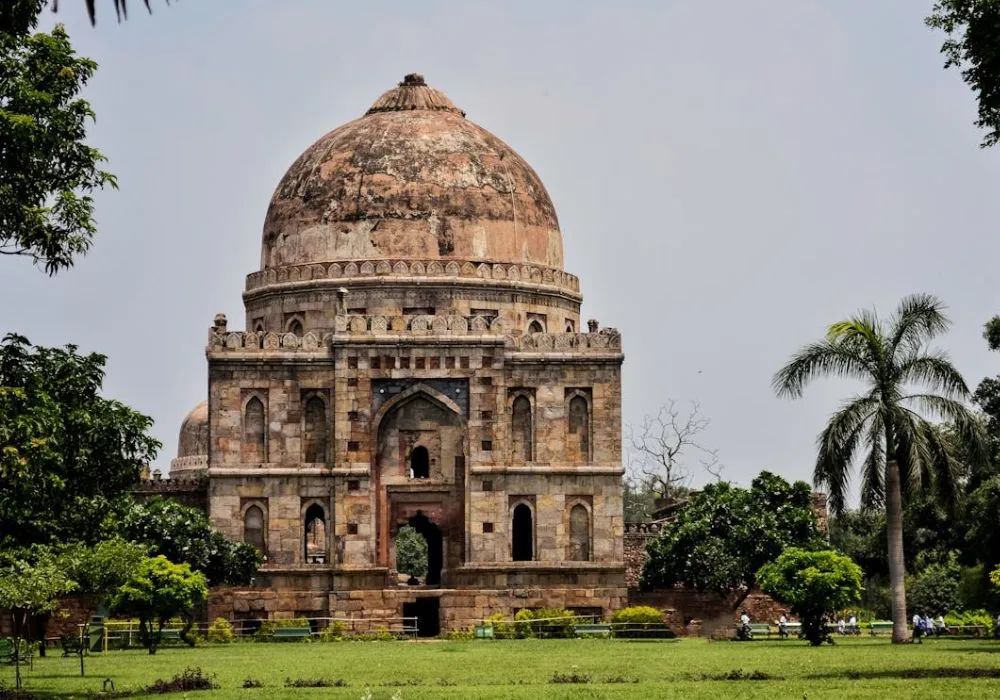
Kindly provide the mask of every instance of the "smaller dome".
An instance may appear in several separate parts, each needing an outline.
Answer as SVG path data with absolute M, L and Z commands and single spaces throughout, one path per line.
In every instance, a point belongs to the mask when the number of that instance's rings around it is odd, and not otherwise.
M 180 430 L 177 455 L 178 458 L 197 456 L 203 456 L 208 454 L 208 404 L 207 400 L 200 403 L 187 415 L 182 423 Z

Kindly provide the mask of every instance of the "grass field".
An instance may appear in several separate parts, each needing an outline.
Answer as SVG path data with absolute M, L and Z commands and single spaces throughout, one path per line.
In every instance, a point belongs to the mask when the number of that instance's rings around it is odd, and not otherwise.
M 185 694 L 197 698 L 281 698 L 285 697 L 362 698 L 368 690 L 372 699 L 487 698 L 873 698 L 1000 698 L 1000 641 L 929 640 L 922 645 L 891 646 L 887 639 L 843 640 L 833 647 L 811 648 L 799 641 L 711 642 L 693 639 L 677 641 L 575 640 L 448 641 L 249 644 L 161 649 L 154 657 L 138 651 L 120 651 L 86 657 L 87 677 L 80 678 L 78 660 L 54 655 L 36 661 L 34 670 L 26 672 L 26 688 L 42 697 L 78 697 L 101 690 L 103 678 L 112 678 L 118 690 L 141 688 L 196 665 L 215 677 L 219 690 Z M 341 680 L 348 686 L 307 689 L 285 688 L 287 678 Z M 588 683 L 552 683 L 554 674 L 589 676 Z M 767 676 L 762 680 L 721 680 L 734 672 Z M 0 682 L 12 686 L 13 668 L 0 666 Z M 264 687 L 250 690 L 241 687 L 247 677 L 259 680 Z M 913 673 L 939 676 L 916 679 Z

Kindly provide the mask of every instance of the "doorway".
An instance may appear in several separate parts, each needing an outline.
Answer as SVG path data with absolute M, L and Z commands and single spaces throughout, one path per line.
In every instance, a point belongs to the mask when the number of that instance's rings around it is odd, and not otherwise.
M 425 516 L 421 510 L 408 520 L 408 524 L 425 539 L 427 546 L 427 570 L 425 580 L 425 586 L 440 586 L 444 561 L 443 536 L 441 529 Z
M 438 598 L 422 598 L 410 603 L 403 603 L 403 617 L 417 617 L 417 637 L 437 637 L 440 632 L 440 602 Z

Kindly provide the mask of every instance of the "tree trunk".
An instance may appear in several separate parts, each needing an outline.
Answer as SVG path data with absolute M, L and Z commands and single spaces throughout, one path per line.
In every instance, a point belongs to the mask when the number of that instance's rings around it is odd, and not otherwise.
M 893 628 L 892 643 L 904 643 L 908 641 L 907 618 L 905 591 L 905 566 L 903 544 L 902 501 L 899 466 L 896 460 L 889 458 L 886 464 L 885 484 L 886 492 L 886 517 L 888 537 L 888 560 L 891 595 Z

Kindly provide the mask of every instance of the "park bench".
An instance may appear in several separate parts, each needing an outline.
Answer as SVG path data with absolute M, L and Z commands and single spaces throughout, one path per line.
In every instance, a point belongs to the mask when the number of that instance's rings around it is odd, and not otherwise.
M 0 639 L 0 662 L 9 663 L 13 664 L 17 661 L 26 662 L 33 668 L 33 645 L 26 640 L 21 639 L 17 649 L 11 639 Z
M 764 623 L 752 623 L 749 625 L 751 633 L 755 636 L 769 636 L 772 634 L 771 625 Z
M 169 628 L 161 630 L 159 643 L 162 645 L 178 644 L 182 641 L 180 636 L 181 630 L 174 628 Z
M 270 635 L 276 640 L 302 640 L 311 638 L 312 632 L 310 627 L 307 626 L 303 627 L 275 627 Z
M 474 631 L 474 638 L 479 639 L 493 639 L 494 637 L 493 625 L 476 625 Z
M 893 628 L 893 623 L 890 621 L 873 621 L 869 624 L 870 630 L 870 634 L 874 636 L 880 634 L 891 633 Z
M 597 635 L 610 636 L 612 629 L 611 625 L 598 623 L 588 623 L 584 624 L 578 624 L 574 625 L 574 632 L 579 637 Z
M 793 635 L 798 636 L 801 634 L 802 626 L 801 622 L 786 622 L 784 626 L 785 630 L 785 636 L 789 637 Z M 778 629 L 780 634 L 781 626 L 776 622 L 776 626 Z
M 61 637 L 60 641 L 64 657 L 82 654 L 84 647 L 83 641 L 80 636 L 72 634 L 66 634 Z

